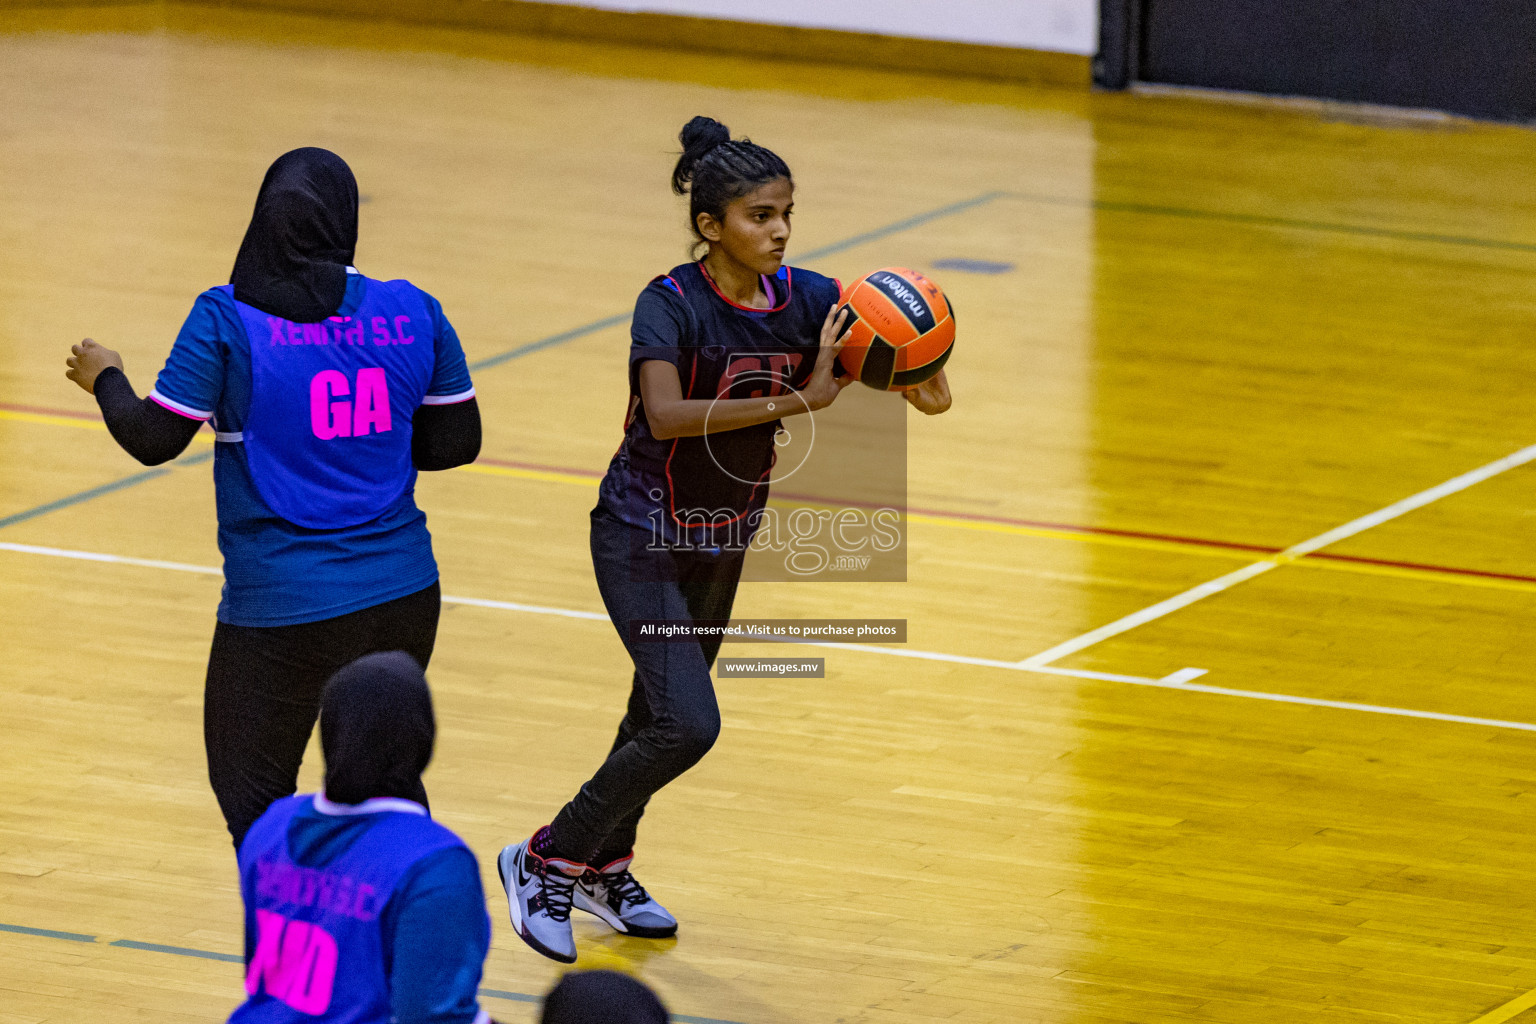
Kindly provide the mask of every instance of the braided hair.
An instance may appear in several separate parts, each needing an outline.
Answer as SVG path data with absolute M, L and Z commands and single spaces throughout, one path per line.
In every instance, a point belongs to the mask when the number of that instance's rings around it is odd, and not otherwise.
M 694 248 L 708 243 L 698 229 L 698 215 L 705 212 L 723 223 L 726 206 L 760 186 L 782 177 L 794 184 L 789 168 L 778 155 L 746 138 L 732 140 L 728 128 L 716 120 L 695 115 L 681 131 L 679 137 L 683 150 L 672 174 L 672 189 L 679 195 L 688 195 L 690 200 L 690 226 L 696 238 Z

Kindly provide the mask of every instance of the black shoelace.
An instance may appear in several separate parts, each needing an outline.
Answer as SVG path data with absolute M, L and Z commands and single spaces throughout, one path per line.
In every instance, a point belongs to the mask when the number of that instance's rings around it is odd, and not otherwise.
M 618 897 L 622 901 L 635 906 L 645 902 L 649 899 L 647 892 L 627 869 L 619 872 L 598 874 L 598 879 L 607 886 L 610 893 Z
M 529 901 L 530 912 L 545 910 L 552 921 L 568 921 L 572 911 L 576 879 L 544 864 L 539 863 L 536 871 L 541 881 L 540 889 Z

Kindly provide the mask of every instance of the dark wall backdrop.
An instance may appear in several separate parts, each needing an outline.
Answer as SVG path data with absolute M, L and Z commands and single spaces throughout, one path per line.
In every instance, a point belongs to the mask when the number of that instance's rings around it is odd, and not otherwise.
M 1101 0 L 1101 52 L 1095 71 L 1100 84 L 1117 89 L 1135 80 L 1440 109 L 1480 117 L 1520 121 L 1536 119 L 1536 0 Z

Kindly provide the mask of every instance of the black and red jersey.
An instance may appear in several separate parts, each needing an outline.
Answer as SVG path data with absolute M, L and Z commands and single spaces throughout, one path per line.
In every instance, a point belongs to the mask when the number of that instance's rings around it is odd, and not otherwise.
M 660 359 L 676 365 L 685 398 L 710 400 L 785 395 L 786 410 L 801 408 L 795 395 L 807 382 L 815 363 L 823 321 L 841 293 L 837 280 L 790 266 L 762 282 L 771 308 L 757 309 L 737 305 L 720 293 L 701 263 L 689 263 L 653 280 L 639 295 L 633 319 L 629 369 L 630 395 L 623 440 L 600 486 L 600 503 L 626 523 L 649 530 L 668 547 L 707 549 L 750 542 L 757 512 L 766 504 L 778 421 L 696 437 L 659 440 L 651 435 L 639 390 L 639 365 L 647 360 Z

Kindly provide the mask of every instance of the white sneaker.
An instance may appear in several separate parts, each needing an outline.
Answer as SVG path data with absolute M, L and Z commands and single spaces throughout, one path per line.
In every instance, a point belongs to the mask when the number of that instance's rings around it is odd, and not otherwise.
M 527 849 L 529 840 L 505 847 L 497 858 L 498 871 L 508 899 L 511 921 L 520 937 L 531 947 L 546 957 L 565 963 L 574 963 L 577 958 L 570 920 L 573 892 L 585 865 L 554 858 L 540 858 Z
M 676 919 L 645 890 L 629 872 L 632 854 L 596 869 L 588 868 L 578 880 L 574 896 L 574 907 L 598 917 L 618 932 L 642 938 L 665 938 L 675 934 L 679 925 Z

